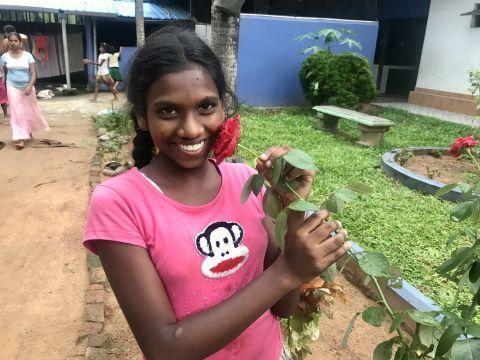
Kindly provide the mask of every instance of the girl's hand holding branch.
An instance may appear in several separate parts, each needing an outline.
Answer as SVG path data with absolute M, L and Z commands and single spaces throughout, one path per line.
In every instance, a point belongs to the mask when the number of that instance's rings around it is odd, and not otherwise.
M 299 285 L 308 281 L 319 275 L 333 263 L 346 254 L 350 244 L 345 242 L 348 233 L 342 229 L 341 222 L 331 220 L 329 211 L 323 210 L 305 219 L 305 212 L 288 210 L 288 230 L 285 236 L 285 251 L 278 259 L 285 267 L 285 274 L 289 275 L 291 280 Z M 303 199 L 308 199 L 316 171 L 295 168 L 287 163 L 283 172 L 284 177 L 286 181 L 297 180 L 298 184 L 295 190 L 296 194 L 290 191 L 279 193 L 284 207 L 288 206 L 291 202 L 297 200 L 297 194 Z M 272 147 L 262 154 L 257 161 L 257 171 L 269 181 L 272 179 L 273 167 L 276 160 L 289 152 L 291 148 L 285 147 Z M 331 236 L 332 231 L 337 231 L 336 236 Z

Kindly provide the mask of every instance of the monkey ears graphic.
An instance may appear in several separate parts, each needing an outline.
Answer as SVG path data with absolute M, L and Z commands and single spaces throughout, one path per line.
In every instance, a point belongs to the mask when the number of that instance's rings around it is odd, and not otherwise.
M 201 233 L 197 235 L 196 240 L 196 246 L 198 251 L 202 254 L 206 256 L 213 257 L 214 253 L 212 246 L 212 241 L 211 236 L 215 230 L 224 229 L 229 233 L 233 240 L 234 247 L 237 247 L 241 242 L 243 238 L 243 228 L 239 224 L 232 222 L 227 222 L 223 221 L 221 222 L 216 222 L 211 224 Z

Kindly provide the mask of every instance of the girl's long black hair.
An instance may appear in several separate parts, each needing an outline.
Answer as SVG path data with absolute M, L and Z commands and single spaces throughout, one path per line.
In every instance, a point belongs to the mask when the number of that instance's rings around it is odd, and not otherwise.
M 138 49 L 133 58 L 127 81 L 127 98 L 131 106 L 130 114 L 133 120 L 136 133 L 133 143 L 134 147 L 132 154 L 136 167 L 140 168 L 149 164 L 153 157 L 154 144 L 149 131 L 140 129 L 137 119 L 137 114 L 147 120 L 146 115 L 147 111 L 146 96 L 152 84 L 162 76 L 167 74 L 181 71 L 190 68 L 193 64 L 202 66 L 209 74 L 216 85 L 221 98 L 224 104 L 229 95 L 231 98 L 235 108 L 237 104 L 237 98 L 227 85 L 220 62 L 209 46 L 200 39 L 194 32 L 177 27 L 169 26 L 155 32 L 147 38 L 144 45 Z

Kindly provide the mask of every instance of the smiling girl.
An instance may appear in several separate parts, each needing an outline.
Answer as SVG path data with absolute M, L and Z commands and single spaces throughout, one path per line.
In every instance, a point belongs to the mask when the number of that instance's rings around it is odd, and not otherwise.
M 339 227 L 339 223 L 329 220 L 329 212 L 323 211 L 305 219 L 303 212 L 290 212 L 288 219 L 289 225 L 284 253 L 280 253 L 273 230 L 273 222 L 262 210 L 262 194 L 250 197 L 242 206 L 240 201 L 243 184 L 255 171 L 247 165 L 221 162 L 218 166 L 209 156 L 226 118 L 224 105 L 228 96 L 236 99 L 227 86 L 219 61 L 209 47 L 192 32 L 169 27 L 154 33 L 137 52 L 132 62 L 127 91 L 136 132 L 133 153 L 136 167 L 126 173 L 97 186 L 92 196 L 84 236 L 84 245 L 98 254 L 121 308 L 146 359 L 251 359 L 276 360 L 282 357 L 282 339 L 277 317 L 288 316 L 296 309 L 300 284 L 315 277 L 346 252 L 349 245 L 342 244 L 347 234 L 341 229 L 335 237 L 328 235 Z M 272 147 L 257 159 L 257 170 L 269 179 L 274 161 L 289 151 L 289 147 Z M 299 181 L 298 194 L 306 198 L 310 192 L 314 172 L 292 168 L 288 176 Z

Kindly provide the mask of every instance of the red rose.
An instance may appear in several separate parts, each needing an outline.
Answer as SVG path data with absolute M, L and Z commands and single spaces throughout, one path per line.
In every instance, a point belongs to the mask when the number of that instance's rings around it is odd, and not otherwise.
M 448 154 L 452 155 L 454 158 L 458 158 L 461 153 L 462 149 L 467 148 L 472 148 L 477 146 L 478 142 L 473 139 L 473 135 L 471 135 L 464 138 L 460 137 L 455 139 L 454 143 L 451 146 L 449 152 L 448 150 Z
M 240 121 L 240 117 L 238 114 L 233 117 L 227 119 L 221 126 L 218 133 L 213 149 L 213 153 L 217 164 L 220 164 L 226 157 L 230 157 L 235 153 L 239 139 L 240 135 L 241 128 Z

